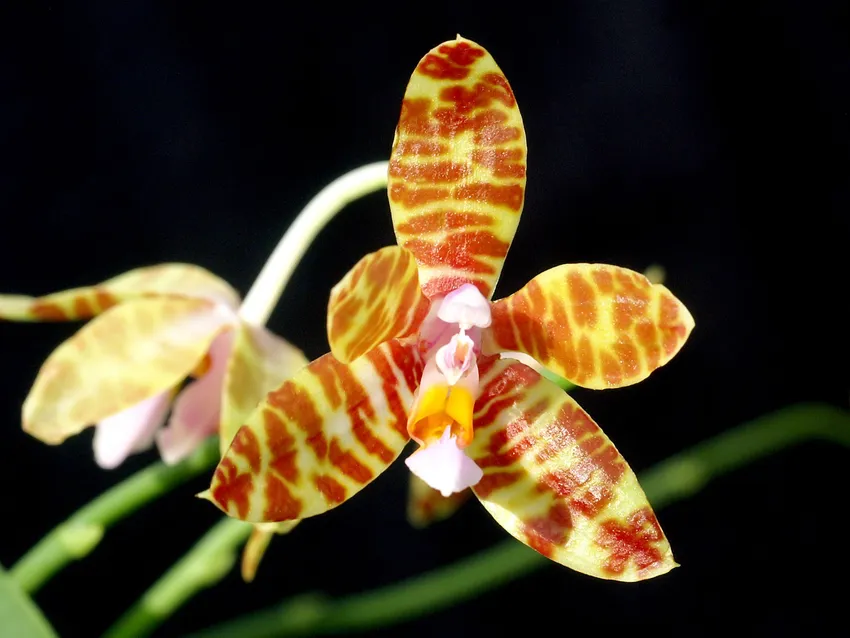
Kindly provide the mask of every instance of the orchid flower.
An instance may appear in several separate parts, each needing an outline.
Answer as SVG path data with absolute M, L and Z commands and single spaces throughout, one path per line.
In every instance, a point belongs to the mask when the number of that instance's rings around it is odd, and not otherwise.
M 55 350 L 44 363 L 23 406 L 23 429 L 45 443 L 56 444 L 92 425 L 96 425 L 93 445 L 96 462 L 103 468 L 116 468 L 131 454 L 156 445 L 164 462 L 172 465 L 189 455 L 209 436 L 219 434 L 223 454 L 238 427 L 266 393 L 308 362 L 300 350 L 262 327 L 243 322 L 237 313 L 239 295 L 224 281 L 198 266 L 174 263 L 136 269 L 99 284 L 38 297 L 0 295 L 0 319 L 24 321 L 62 321 L 94 318 Z M 278 526 L 257 528 L 246 549 L 242 572 L 251 579 L 272 532 L 287 532 L 294 524 L 288 523 Z M 187 376 L 195 379 L 180 388 Z
M 419 447 L 404 462 L 421 481 L 451 499 L 470 488 L 486 509 L 512 536 L 558 563 L 592 576 L 627 581 L 650 579 L 675 567 L 670 546 L 632 470 L 602 430 L 568 394 L 533 368 L 538 366 L 588 389 L 622 387 L 642 380 L 678 353 L 695 323 L 684 305 L 665 288 L 626 268 L 596 264 L 561 265 L 539 274 L 513 295 L 490 302 L 523 207 L 527 149 L 521 117 L 510 85 L 490 55 L 479 45 L 459 37 L 430 51 L 416 67 L 406 91 L 389 166 L 388 191 L 397 244 L 365 256 L 331 291 L 327 324 L 331 352 L 314 361 L 269 394 L 239 430 L 203 495 L 232 517 L 254 522 L 294 520 L 318 515 L 346 501 L 388 468 L 411 438 Z

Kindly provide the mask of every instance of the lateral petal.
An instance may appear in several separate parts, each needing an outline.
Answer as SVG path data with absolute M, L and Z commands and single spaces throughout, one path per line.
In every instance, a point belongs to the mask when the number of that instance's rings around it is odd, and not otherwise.
M 238 304 L 238 295 L 232 287 L 223 280 L 204 269 L 193 264 L 167 263 L 148 267 L 138 268 L 96 285 L 71 289 L 38 297 L 18 295 L 0 295 L 0 319 L 19 321 L 59 321 L 87 319 L 103 312 L 118 303 L 136 298 L 163 295 L 214 300 L 234 309 Z
M 428 312 L 431 302 L 421 293 L 416 262 L 412 253 L 396 246 L 390 246 L 369 254 L 362 258 L 331 291 L 328 309 L 327 324 L 328 337 L 332 353 L 337 360 L 347 363 L 356 359 L 381 343 L 394 338 L 402 338 L 415 334 Z
M 116 306 L 87 324 L 55 350 L 44 363 L 23 406 L 23 429 L 45 443 L 56 444 L 87 427 L 155 395 L 173 388 L 185 378 L 205 355 L 213 338 L 232 319 L 209 300 L 174 298 L 137 299 Z
M 466 451 L 484 471 L 484 478 L 472 489 L 490 513 L 511 535 L 554 561 L 588 575 L 622 581 L 638 581 L 660 575 L 677 566 L 665 536 L 632 470 L 604 433 L 568 394 L 521 362 L 492 357 L 481 365 L 482 392 L 476 404 L 475 438 Z
M 685 306 L 662 284 L 653 284 L 642 274 L 623 268 L 602 264 L 571 264 L 556 267 L 541 273 L 516 293 L 493 304 L 491 329 L 485 332 L 484 352 L 517 351 L 527 354 L 551 371 L 582 387 L 597 389 L 627 386 L 645 379 L 651 372 L 665 364 L 681 349 L 694 326 L 693 318 Z
M 252 522 L 273 522 L 310 517 L 337 506 L 355 494 L 389 466 L 407 443 L 407 412 L 423 366 L 416 347 L 392 339 L 349 364 L 341 364 L 330 353 L 314 361 L 268 395 L 240 429 L 216 470 L 209 490 L 202 494 L 230 516 Z
M 388 194 L 398 244 L 414 253 L 419 269 L 420 284 L 427 297 L 440 296 L 466 283 L 475 284 L 486 298 L 490 299 L 518 225 L 524 201 L 526 170 L 526 141 L 522 120 L 514 95 L 505 77 L 489 53 L 477 44 L 460 37 L 435 47 L 419 62 L 406 89 L 389 166 Z

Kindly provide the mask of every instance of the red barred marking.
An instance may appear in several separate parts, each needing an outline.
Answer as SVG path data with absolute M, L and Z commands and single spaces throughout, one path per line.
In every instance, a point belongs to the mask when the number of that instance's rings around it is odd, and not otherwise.
M 677 349 L 682 340 L 686 336 L 687 330 L 681 320 L 679 306 L 674 298 L 670 294 L 665 294 L 661 300 L 661 315 L 659 323 L 665 331 L 664 341 L 663 345 L 665 352 L 669 355 L 673 354 Z
M 440 156 L 449 153 L 450 149 L 449 145 L 443 142 L 428 140 L 403 140 L 398 143 L 394 151 L 395 157 L 402 156 Z
M 323 389 L 323 393 L 334 411 L 339 408 L 342 402 L 342 397 L 337 388 L 337 360 L 331 356 L 328 358 L 323 357 L 317 360 L 315 365 L 311 365 L 309 369 L 319 380 Z
M 288 432 L 285 425 L 275 412 L 269 409 L 264 409 L 262 413 L 266 438 L 266 445 L 270 458 L 269 467 L 290 483 L 294 483 L 298 478 L 297 454 L 296 441 L 293 435 Z
M 516 184 L 503 186 L 485 183 L 474 183 L 456 187 L 454 191 L 455 200 L 483 202 L 495 206 L 503 207 L 516 212 L 521 211 L 524 197 L 524 190 L 522 186 Z
M 567 277 L 568 285 L 575 323 L 579 326 L 593 328 L 597 320 L 596 297 L 594 289 L 579 272 L 570 272 Z
M 415 348 L 405 346 L 397 341 L 390 341 L 388 344 L 392 361 L 395 366 L 402 374 L 409 391 L 413 393 L 418 386 L 424 367 L 421 358 L 417 356 Z M 384 370 L 390 371 L 388 368 L 380 367 L 381 374 L 384 379 Z
M 493 492 L 505 487 L 512 485 L 524 477 L 526 473 L 519 471 L 495 471 L 497 472 L 485 473 L 481 480 L 473 488 L 478 497 L 482 499 L 487 499 Z
M 644 570 L 662 562 L 661 552 L 652 544 L 663 540 L 664 536 L 656 517 L 649 507 L 644 507 L 631 514 L 625 524 L 613 519 L 601 523 L 596 543 L 600 546 L 611 551 L 610 555 L 603 565 L 603 569 L 610 574 L 622 574 L 631 561 L 640 570 Z
M 410 217 L 407 221 L 396 226 L 398 232 L 414 235 L 440 232 L 444 230 L 461 229 L 474 226 L 488 226 L 495 222 L 491 215 L 475 213 L 464 213 L 449 211 L 435 211 Z
M 329 504 L 337 505 L 343 502 L 346 498 L 346 489 L 330 475 L 318 475 L 314 477 L 314 483 L 316 487 L 325 498 Z
M 442 45 L 437 49 L 439 53 L 443 54 L 453 63 L 460 66 L 467 66 L 471 65 L 478 59 L 487 54 L 483 49 L 474 46 L 467 42 L 456 42 L 454 43 L 447 43 Z
M 450 199 L 451 191 L 447 188 L 427 188 L 423 187 L 409 188 L 405 184 L 395 183 L 390 186 L 389 193 L 389 197 L 391 201 L 401 204 L 405 208 L 411 209 L 424 206 L 433 203 Z
M 241 427 L 238 431 L 231 444 L 231 450 L 247 460 L 253 473 L 258 473 L 260 469 L 260 451 L 259 442 L 255 434 L 248 427 Z
M 300 500 L 294 497 L 287 487 L 284 482 L 271 473 L 267 473 L 266 478 L 265 492 L 266 506 L 263 516 L 265 521 L 274 521 L 293 520 L 298 518 L 302 510 L 302 504 Z
M 56 320 L 60 321 L 68 319 L 68 316 L 62 308 L 56 304 L 48 302 L 35 302 L 31 309 L 32 314 L 39 319 L 44 320 Z
M 84 296 L 79 296 L 73 300 L 73 314 L 78 318 L 88 318 L 95 315 L 96 311 L 88 299 Z
M 526 165 L 523 163 L 525 154 L 522 150 L 517 148 L 507 149 L 486 148 L 484 149 L 477 149 L 472 151 L 472 159 L 473 163 L 489 169 L 493 176 L 500 178 L 526 178 Z
M 95 291 L 95 300 L 101 311 L 102 312 L 108 309 L 118 303 L 118 299 L 111 293 L 105 290 L 99 289 Z
M 515 101 L 512 91 L 507 87 L 507 83 L 503 76 L 495 74 L 489 74 L 484 77 L 485 82 L 478 82 L 470 89 L 462 84 L 453 85 L 443 89 L 439 95 L 439 99 L 443 102 L 453 103 L 455 111 L 459 113 L 470 113 L 476 109 L 488 108 L 494 100 L 500 102 L 509 108 L 515 106 Z
M 522 530 L 530 547 L 545 556 L 551 558 L 556 548 L 566 544 L 569 534 L 573 527 L 570 509 L 561 503 L 554 503 L 545 516 L 533 518 L 523 522 Z
M 247 473 L 240 474 L 233 461 L 225 457 L 221 461 L 215 472 L 217 483 L 211 493 L 214 501 L 222 506 L 225 510 L 229 512 L 231 503 L 235 505 L 239 517 L 244 519 L 248 514 L 250 504 L 249 500 L 253 489 L 253 478 L 251 474 Z
M 501 241 L 489 231 L 479 230 L 453 234 L 442 241 L 417 238 L 408 239 L 401 245 L 413 253 L 420 265 L 435 266 L 447 265 L 466 272 L 490 274 L 495 272 L 494 267 L 488 263 L 475 258 L 479 256 L 504 257 L 507 253 L 510 244 Z
M 393 159 L 389 165 L 389 176 L 403 179 L 408 183 L 423 183 L 427 184 L 454 183 L 469 176 L 470 170 L 469 165 L 450 161 L 440 161 L 427 163 L 411 162 L 401 162 L 397 159 Z
M 433 54 L 428 54 L 419 64 L 416 70 L 424 75 L 438 79 L 446 79 L 457 80 L 464 79 L 469 75 L 470 69 L 452 64 L 449 60 L 445 59 Z
M 308 392 L 289 379 L 277 390 L 270 392 L 265 399 L 271 406 L 279 410 L 300 429 L 307 435 L 307 442 L 319 461 L 327 456 L 327 443 L 322 428 L 322 422 Z M 331 355 L 327 354 L 313 363 L 310 367 L 311 371 L 327 365 Z
M 328 457 L 328 460 L 343 473 L 350 478 L 362 484 L 368 483 L 374 477 L 371 470 L 360 462 L 351 452 L 344 451 L 335 438 L 331 440 Z
M 382 381 L 382 390 L 385 396 L 390 411 L 393 416 L 391 426 L 405 439 L 409 438 L 407 430 L 407 407 L 402 402 L 397 389 L 398 381 L 390 364 L 381 352 L 375 348 L 367 356 L 375 368 Z M 412 392 L 418 383 L 418 377 L 421 373 L 416 374 L 414 369 L 415 363 L 404 360 L 401 364 L 410 369 L 404 371 L 406 383 L 410 386 L 410 380 L 407 375 L 416 375 Z M 396 351 L 398 347 L 398 342 L 394 340 L 389 342 L 393 358 L 396 365 L 395 356 L 400 356 Z M 404 355 L 412 358 L 412 349 L 404 349 Z M 386 462 L 388 463 L 395 457 L 388 449 L 389 457 Z

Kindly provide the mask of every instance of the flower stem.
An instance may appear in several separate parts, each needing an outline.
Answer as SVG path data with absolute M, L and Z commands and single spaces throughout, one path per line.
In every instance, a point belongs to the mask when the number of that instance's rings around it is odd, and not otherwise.
M 230 518 L 223 518 L 198 541 L 194 547 L 177 562 L 104 634 L 104 638 L 134 638 L 148 635 L 183 604 L 200 590 L 218 583 L 232 568 L 236 561 L 239 550 L 252 531 L 254 525 Z
M 457 604 L 552 563 L 525 546 L 511 539 L 463 560 L 387 587 L 334 600 L 317 593 L 298 596 L 268 610 L 256 612 L 198 633 L 193 638 L 255 638 L 316 635 L 372 629 L 410 620 Z M 730 430 L 665 460 L 641 474 L 641 483 L 649 499 L 657 509 L 692 496 L 711 480 L 779 450 L 805 440 L 822 439 L 850 447 L 850 413 L 828 405 L 802 404 L 789 407 Z M 175 579 L 176 575 L 170 572 L 168 578 Z
M 11 568 L 10 573 L 24 591 L 31 594 L 36 591 L 57 572 L 72 561 L 85 557 L 97 546 L 106 529 L 142 506 L 170 490 L 207 470 L 217 462 L 219 453 L 217 437 L 207 441 L 187 459 L 173 466 L 158 462 L 133 475 L 106 491 L 52 530 L 34 546 Z
M 386 186 L 388 162 L 382 161 L 357 168 L 336 179 L 314 196 L 287 230 L 270 256 L 245 298 L 239 312 L 244 321 L 258 325 L 265 324 L 296 267 L 314 238 L 339 211 L 352 201 Z

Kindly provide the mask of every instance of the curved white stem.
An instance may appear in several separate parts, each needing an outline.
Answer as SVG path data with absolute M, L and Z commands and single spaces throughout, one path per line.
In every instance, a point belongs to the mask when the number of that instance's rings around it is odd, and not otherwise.
M 296 267 L 314 238 L 331 219 L 349 203 L 387 185 L 388 162 L 384 161 L 362 166 L 347 173 L 333 181 L 314 196 L 287 230 L 272 253 L 246 296 L 239 310 L 239 315 L 245 322 L 257 325 L 265 324 Z

